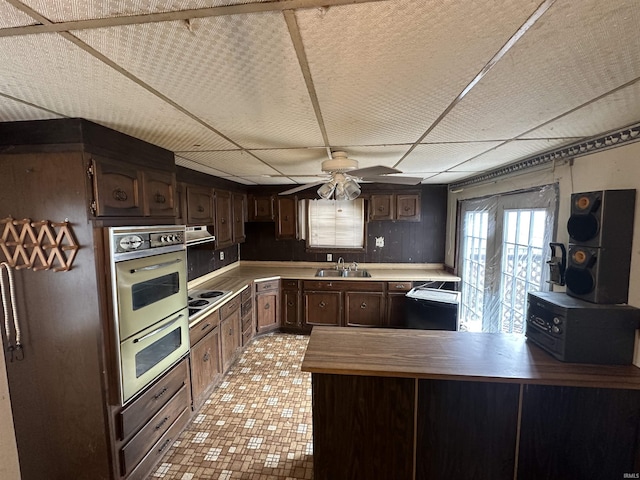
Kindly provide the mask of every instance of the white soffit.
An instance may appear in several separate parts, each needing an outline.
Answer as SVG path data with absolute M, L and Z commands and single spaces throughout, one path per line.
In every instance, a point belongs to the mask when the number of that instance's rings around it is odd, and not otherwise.
M 620 128 L 637 122 L 640 118 L 640 80 L 634 84 L 609 95 L 595 102 L 589 104 L 571 113 L 532 131 L 521 138 L 578 137 L 588 137 L 595 136 L 618 127 Z
M 470 142 L 466 143 L 450 143 L 428 144 L 420 144 L 396 167 L 406 172 L 437 172 L 444 171 L 499 145 L 501 142 Z
M 310 148 L 308 149 L 285 149 L 257 150 L 251 151 L 258 157 L 281 172 L 286 175 L 305 175 L 312 176 L 316 174 L 322 174 L 321 167 L 321 162 L 328 159 L 326 148 Z
M 63 118 L 62 116 L 26 104 L 0 95 L 0 122 L 15 121 L 40 120 L 48 119 Z
M 31 25 L 38 23 L 34 19 L 20 11 L 5 1 L 4 0 L 0 0 L 0 28 L 7 28 Z
M 543 140 L 516 140 L 510 141 L 496 148 L 458 165 L 449 170 L 459 172 L 471 172 L 469 171 L 481 172 L 501 166 L 530 156 L 574 142 L 574 139 L 545 139 Z
M 539 0 L 509 2 L 454 0 L 450 1 L 406 0 L 391 0 L 384 2 L 296 11 L 296 16 L 331 145 L 365 145 L 415 142 L 538 6 Z
M 533 128 L 640 76 L 640 33 L 640 9 L 635 1 L 627 0 L 585 0 L 578 2 L 567 0 L 558 0 L 550 9 L 520 40 L 507 54 L 424 140 L 431 141 L 482 140 L 513 138 Z
M 40 34 L 3 38 L 0 44 L 0 56 L 3 60 L 4 73 L 1 78 L 0 91 L 18 99 L 24 99 L 55 112 L 61 112 L 70 117 L 81 117 L 171 150 L 193 147 L 193 139 L 203 142 L 211 148 L 229 148 L 234 146 L 183 114 L 122 75 L 57 34 Z
M 189 27 L 185 22 L 179 21 L 88 30 L 77 32 L 78 37 L 160 92 L 246 148 L 292 147 L 324 144 L 290 37 L 282 13 L 263 13 L 196 19 Z
M 191 160 L 205 166 L 216 169 L 224 173 L 220 176 L 229 176 L 233 175 L 241 177 L 248 175 L 275 175 L 279 172 L 270 167 L 246 152 L 238 150 L 231 151 L 181 152 L 177 152 L 178 155 L 186 159 Z

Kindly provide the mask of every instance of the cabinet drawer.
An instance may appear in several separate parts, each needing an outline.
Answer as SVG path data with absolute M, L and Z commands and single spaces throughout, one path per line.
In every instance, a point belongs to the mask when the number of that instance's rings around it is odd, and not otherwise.
M 412 286 L 412 282 L 387 282 L 388 292 L 399 291 L 407 291 L 411 290 Z
M 152 385 L 147 391 L 128 406 L 122 410 L 118 416 L 120 424 L 121 439 L 126 439 L 141 427 L 167 403 L 183 386 L 188 384 L 188 369 L 187 360 L 185 359 L 177 365 Z
M 344 281 L 342 290 L 347 291 L 355 291 L 378 292 L 383 292 L 385 287 L 385 282 L 365 281 Z
M 252 292 L 251 285 L 248 286 L 250 287 L 243 289 L 240 295 L 241 299 L 242 304 L 243 303 L 252 299 Z
M 242 330 L 245 331 L 248 329 L 250 329 L 252 324 L 252 317 L 250 314 L 242 317 Z
M 144 458 L 132 472 L 126 480 L 142 480 L 147 479 L 153 467 L 167 451 L 170 446 L 176 441 L 181 432 L 188 423 L 190 414 L 189 409 L 185 409 L 167 431 L 150 450 Z
M 278 280 L 271 280 L 273 281 L 256 282 L 256 292 L 261 292 L 265 291 L 276 290 L 279 288 L 279 284 Z
M 298 289 L 299 287 L 299 281 L 297 280 L 282 280 L 282 285 L 283 289 Z
M 231 314 L 240 308 L 240 296 L 236 294 L 236 296 L 223 305 L 220 309 L 220 319 L 223 320 L 227 318 Z
M 252 311 L 253 307 L 252 300 L 250 299 L 242 303 L 241 308 L 241 316 L 243 317 L 250 314 Z
M 190 338 L 190 347 L 196 345 L 200 340 L 217 326 L 219 325 L 220 318 L 218 312 L 214 311 L 201 320 L 196 324 L 190 328 L 189 332 Z
M 304 290 L 320 290 L 337 291 L 342 290 L 343 281 L 313 281 L 309 280 L 303 282 L 303 286 Z
M 186 384 L 173 397 L 121 450 L 120 454 L 122 471 L 125 475 L 131 471 L 147 453 L 153 445 L 171 426 L 184 410 L 189 407 L 189 397 Z

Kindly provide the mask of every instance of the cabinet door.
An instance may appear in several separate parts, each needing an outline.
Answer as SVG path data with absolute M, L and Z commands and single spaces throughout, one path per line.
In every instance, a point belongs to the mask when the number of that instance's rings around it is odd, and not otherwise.
M 232 236 L 234 244 L 245 242 L 246 236 L 245 237 L 246 207 L 246 195 L 237 193 L 232 193 L 233 213 L 233 223 Z
M 186 184 L 183 182 L 176 182 L 176 198 L 175 202 L 176 206 L 176 220 L 177 224 L 187 224 L 187 209 L 186 188 Z
M 421 219 L 421 202 L 419 194 L 402 195 L 398 194 L 396 197 L 396 219 L 399 220 L 419 222 Z
M 274 220 L 273 196 L 255 196 L 251 195 L 248 199 L 249 205 L 249 221 L 263 222 L 265 221 L 269 222 Z
M 222 372 L 220 361 L 220 334 L 219 327 L 216 327 L 194 346 L 191 350 L 191 372 L 193 405 L 195 410 L 207 398 L 208 394 L 219 379 Z
M 92 166 L 94 174 L 93 183 L 96 216 L 143 216 L 142 195 L 142 172 L 135 167 L 123 162 L 112 161 L 95 156 L 92 159 Z
M 175 174 L 166 172 L 152 171 L 144 171 L 144 181 L 143 186 L 145 203 L 145 215 L 156 217 L 176 217 L 176 185 Z
M 233 226 L 232 217 L 231 193 L 227 191 L 217 190 L 215 192 L 215 203 L 216 219 L 215 217 L 216 228 L 215 232 L 216 236 L 216 248 L 223 248 L 232 245 L 232 230 Z
M 403 325 L 405 322 L 406 310 L 406 294 L 412 287 L 412 282 L 388 282 L 387 284 L 388 292 L 386 302 L 387 308 L 387 325 L 393 327 Z
M 348 326 L 383 326 L 385 318 L 384 299 L 384 292 L 355 292 L 345 291 L 345 324 Z
M 220 326 L 221 330 L 220 334 L 221 344 L 222 363 L 223 371 L 226 372 L 233 362 L 235 355 L 241 344 L 240 319 L 240 312 L 239 309 L 231 314 L 221 322 Z
M 297 329 L 301 327 L 300 311 L 300 295 L 299 290 L 283 290 L 282 295 L 282 326 L 284 327 Z
M 304 313 L 305 324 L 310 326 L 317 325 L 326 325 L 339 326 L 343 323 L 341 322 L 342 312 L 342 293 L 339 291 L 332 291 L 320 292 L 316 291 L 314 292 L 304 292 Z
M 191 225 L 214 225 L 213 194 L 212 190 L 205 187 L 202 187 L 187 185 L 186 189 L 187 205 L 187 223 Z
M 277 328 L 278 324 L 278 314 L 277 309 L 278 291 L 272 291 L 256 294 L 256 301 L 257 331 L 260 333 Z
M 276 225 L 276 239 L 297 239 L 297 201 L 295 197 L 279 197 L 276 202 L 277 206 Z
M 390 194 L 386 194 L 382 195 L 371 195 L 370 200 L 370 214 L 369 216 L 370 220 L 390 220 L 394 219 L 394 196 Z

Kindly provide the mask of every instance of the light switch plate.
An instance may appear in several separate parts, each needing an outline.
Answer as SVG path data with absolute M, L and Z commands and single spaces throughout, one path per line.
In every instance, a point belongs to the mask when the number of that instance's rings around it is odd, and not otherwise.
M 384 247 L 384 237 L 375 237 L 376 245 L 376 247 Z
M 219 253 L 220 260 L 224 260 L 224 253 L 225 252 L 221 251 Z
M 327 261 L 332 261 L 332 254 L 330 253 L 328 253 L 326 257 L 327 259 Z

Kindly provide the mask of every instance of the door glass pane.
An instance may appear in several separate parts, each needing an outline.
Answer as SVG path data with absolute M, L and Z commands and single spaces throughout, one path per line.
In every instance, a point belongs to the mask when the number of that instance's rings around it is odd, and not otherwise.
M 467 212 L 464 217 L 463 246 L 463 269 L 460 314 L 460 331 L 482 331 L 484 296 L 484 285 L 486 262 L 486 253 L 488 226 L 488 212 Z
M 179 282 L 179 272 L 173 273 L 153 278 L 149 280 L 132 285 L 131 289 L 132 307 L 134 311 L 171 296 L 178 293 L 180 287 Z
M 135 356 L 136 375 L 137 379 L 158 364 L 164 359 L 180 348 L 182 343 L 181 336 L 181 327 L 177 327 L 148 346 L 139 351 Z

